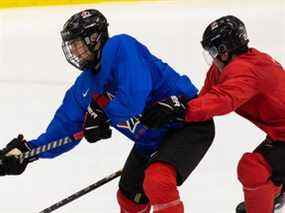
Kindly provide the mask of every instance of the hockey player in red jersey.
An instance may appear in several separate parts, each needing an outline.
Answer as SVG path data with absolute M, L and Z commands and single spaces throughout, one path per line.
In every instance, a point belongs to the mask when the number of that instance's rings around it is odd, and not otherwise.
M 285 72 L 281 65 L 268 55 L 248 46 L 248 39 L 245 27 L 242 21 L 233 16 L 226 16 L 213 21 L 206 29 L 203 35 L 203 39 L 201 43 L 205 51 L 213 60 L 203 87 L 198 98 L 189 101 L 184 119 L 188 122 L 196 122 L 206 120 L 215 116 L 224 115 L 233 111 L 252 122 L 267 134 L 266 138 L 253 152 L 245 153 L 240 159 L 237 170 L 239 180 L 243 187 L 246 211 L 248 213 L 272 213 L 273 209 L 274 199 L 280 192 L 282 185 L 285 181 L 285 85 Z M 162 106 L 157 104 L 152 109 L 145 113 L 145 117 L 153 127 L 160 126 L 163 121 L 155 118 L 169 116 L 174 116 L 175 112 L 165 109 L 161 110 Z

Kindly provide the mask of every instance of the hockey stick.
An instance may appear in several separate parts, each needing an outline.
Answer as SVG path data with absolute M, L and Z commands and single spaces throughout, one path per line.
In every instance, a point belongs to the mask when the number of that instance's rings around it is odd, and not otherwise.
M 105 184 L 118 177 L 122 174 L 122 170 L 120 170 L 106 177 L 91 185 L 77 192 L 62 200 L 41 211 L 38 213 L 49 213 L 67 204 L 84 195 L 101 186 Z
M 83 133 L 82 131 L 76 133 L 71 136 L 68 136 L 57 140 L 49 143 L 42 146 L 40 146 L 22 154 L 16 157 L 20 158 L 19 159 L 21 163 L 26 159 L 29 158 L 33 157 L 41 153 L 43 153 L 55 148 L 57 148 L 64 145 L 69 143 L 75 140 L 81 140 L 83 137 Z M 2 164 L 2 160 L 0 160 L 0 165 Z

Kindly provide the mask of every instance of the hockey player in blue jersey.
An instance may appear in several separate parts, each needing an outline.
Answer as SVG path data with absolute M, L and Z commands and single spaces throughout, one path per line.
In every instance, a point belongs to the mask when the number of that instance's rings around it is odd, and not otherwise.
M 172 121 L 162 127 L 156 129 L 148 128 L 147 123 L 142 116 L 144 111 L 153 104 L 161 100 L 169 100 L 162 105 L 175 111 L 181 109 L 176 98 L 187 101 L 196 96 L 197 90 L 188 77 L 179 75 L 170 66 L 151 54 L 147 48 L 131 36 L 123 34 L 109 37 L 107 19 L 98 11 L 93 9 L 82 11 L 72 16 L 65 24 L 61 33 L 63 42 L 62 47 L 67 61 L 83 72 L 79 75 L 75 82 L 66 93 L 61 106 L 57 110 L 45 133 L 41 134 L 37 139 L 26 141 L 22 135 L 12 140 L 5 148 L 0 151 L 0 158 L 3 162 L 0 166 L 0 175 L 20 175 L 26 168 L 27 164 L 32 162 L 35 158 L 26 160 L 22 163 L 15 157 L 15 153 L 19 154 L 80 131 L 84 131 L 84 138 L 91 143 L 112 137 L 111 127 L 116 129 L 135 142 L 123 169 L 117 196 L 120 207 L 122 213 L 149 212 L 152 204 L 155 213 L 184 213 L 182 202 L 179 197 L 177 186 L 181 185 L 199 163 L 211 144 L 214 136 L 214 126 L 212 121 L 186 124 L 175 118 L 160 118 Z M 75 140 L 73 142 L 38 155 L 37 158 L 54 158 L 76 146 L 80 142 Z M 172 135 L 174 131 L 179 134 Z

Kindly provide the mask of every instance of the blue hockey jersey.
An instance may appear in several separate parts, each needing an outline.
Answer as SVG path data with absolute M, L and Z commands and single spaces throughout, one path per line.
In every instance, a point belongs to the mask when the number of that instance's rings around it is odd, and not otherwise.
M 157 149 L 164 135 L 169 128 L 175 128 L 176 125 L 168 125 L 159 129 L 148 129 L 140 123 L 139 118 L 145 107 L 157 101 L 168 97 L 172 95 L 182 95 L 191 98 L 197 95 L 197 90 L 188 77 L 180 75 L 176 72 L 167 64 L 158 58 L 151 54 L 145 46 L 129 35 L 122 34 L 110 38 L 103 47 L 101 59 L 101 67 L 98 73 L 94 74 L 91 70 L 84 70 L 79 76 L 71 87 L 66 93 L 63 102 L 56 112 L 45 133 L 41 134 L 36 140 L 32 140 L 28 142 L 33 148 L 43 145 L 63 137 L 71 135 L 82 130 L 84 115 L 93 95 L 107 93 L 112 99 L 103 110 L 111 121 L 111 125 L 129 138 L 134 141 L 138 150 L 151 152 Z M 52 158 L 70 150 L 80 142 L 78 140 L 60 147 L 49 151 L 45 153 L 40 154 L 40 158 Z

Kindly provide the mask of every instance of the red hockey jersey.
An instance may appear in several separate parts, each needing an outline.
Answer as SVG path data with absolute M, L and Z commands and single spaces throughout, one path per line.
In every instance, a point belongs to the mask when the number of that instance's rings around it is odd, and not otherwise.
M 199 97 L 188 102 L 188 106 L 186 116 L 186 121 L 202 121 L 218 115 L 223 115 L 233 111 L 249 120 L 268 134 L 274 140 L 280 140 L 285 141 L 285 72 L 281 65 L 268 55 L 260 52 L 254 48 L 250 48 L 248 52 L 238 56 L 221 71 L 214 65 L 208 71 L 204 86 L 201 91 Z

